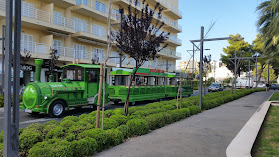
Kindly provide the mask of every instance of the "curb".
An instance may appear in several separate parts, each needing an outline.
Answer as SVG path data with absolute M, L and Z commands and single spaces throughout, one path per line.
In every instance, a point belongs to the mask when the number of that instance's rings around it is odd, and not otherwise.
M 226 156 L 229 157 L 253 157 L 251 156 L 251 152 L 254 143 L 260 130 L 266 115 L 271 105 L 278 106 L 272 103 L 277 103 L 279 102 L 269 101 L 265 101 L 252 116 L 245 125 L 231 142 L 227 148 L 226 151 Z
M 1 107 L 0 110 L 0 112 L 4 112 L 4 107 Z

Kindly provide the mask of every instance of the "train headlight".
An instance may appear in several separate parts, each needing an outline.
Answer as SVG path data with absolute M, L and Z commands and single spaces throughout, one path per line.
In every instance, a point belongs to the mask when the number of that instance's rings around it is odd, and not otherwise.
M 44 97 L 45 101 L 47 99 L 47 95 L 45 95 Z

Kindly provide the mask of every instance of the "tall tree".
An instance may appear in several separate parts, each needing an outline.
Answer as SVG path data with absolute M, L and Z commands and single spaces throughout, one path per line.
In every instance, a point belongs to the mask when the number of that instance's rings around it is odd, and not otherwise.
M 136 8 L 132 9 L 131 4 L 128 7 L 128 15 L 126 16 L 122 15 L 122 31 L 118 30 L 115 34 L 116 43 L 117 47 L 127 54 L 136 61 L 136 67 L 135 67 L 129 83 L 128 91 L 124 109 L 127 116 L 128 113 L 129 97 L 130 91 L 130 87 L 132 84 L 132 80 L 135 80 L 135 75 L 137 71 L 146 61 L 153 60 L 157 57 L 157 53 L 168 46 L 164 43 L 168 38 L 170 33 L 160 32 L 160 29 L 164 26 L 164 22 L 161 22 L 162 14 L 163 9 L 159 7 L 161 5 L 158 3 L 156 4 L 154 9 L 150 8 L 148 4 L 143 0 L 142 5 L 141 12 Z M 138 0 L 134 0 L 135 6 L 139 3 Z M 153 18 L 156 12 L 157 20 Z
M 261 66 L 260 62 L 259 64 L 258 62 L 258 67 L 257 72 L 259 76 L 261 71 L 262 78 L 266 81 L 268 80 L 268 68 L 267 64 L 266 66 Z M 269 81 L 271 82 L 276 80 L 278 76 L 275 74 L 275 69 L 274 71 L 273 66 L 268 67 L 270 68 L 269 71 Z M 253 73 L 256 77 L 256 69 L 255 70 L 254 68 Z M 259 79 L 258 81 L 260 81 Z

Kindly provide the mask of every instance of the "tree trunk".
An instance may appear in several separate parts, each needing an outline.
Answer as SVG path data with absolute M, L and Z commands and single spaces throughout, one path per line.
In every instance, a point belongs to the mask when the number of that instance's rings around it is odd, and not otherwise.
M 100 68 L 99 84 L 98 99 L 97 103 L 97 107 L 96 122 L 96 128 L 99 128 L 100 111 L 101 98 L 102 94 L 102 90 L 103 76 L 103 66 L 104 65 L 100 64 L 101 67 Z
M 138 66 L 133 73 L 132 77 L 131 78 L 131 74 L 129 78 L 130 82 L 129 83 L 127 95 L 124 107 L 124 111 L 126 116 L 128 115 L 128 111 L 129 103 L 130 90 L 132 83 L 132 82 L 135 78 L 135 75 L 138 69 Z
M 267 65 L 261 65 L 261 69 L 260 69 L 258 81 L 260 81 L 263 71 L 266 66 Z
M 204 97 L 206 94 L 206 76 L 205 79 L 204 84 L 205 82 L 204 87 Z

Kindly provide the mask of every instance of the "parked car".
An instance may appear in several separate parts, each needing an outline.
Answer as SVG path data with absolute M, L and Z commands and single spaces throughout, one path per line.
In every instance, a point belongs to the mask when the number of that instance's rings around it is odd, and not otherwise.
M 279 88 L 279 84 L 271 84 L 269 88 L 269 89 L 278 90 Z
M 208 92 L 210 92 L 213 91 L 211 92 L 216 91 L 223 91 L 223 88 L 221 84 L 219 83 L 212 83 L 208 88 Z
M 267 86 L 263 83 L 258 83 L 257 86 L 257 88 L 265 88 Z M 256 85 L 255 84 L 255 86 L 256 86 Z

